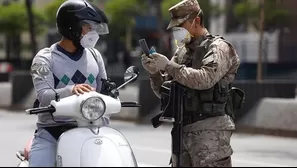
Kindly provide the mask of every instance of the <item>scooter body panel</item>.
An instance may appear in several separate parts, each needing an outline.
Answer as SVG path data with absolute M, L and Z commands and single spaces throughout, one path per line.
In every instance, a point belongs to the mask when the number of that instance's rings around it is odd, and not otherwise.
M 124 136 L 118 131 L 112 128 L 108 127 L 102 127 L 98 128 L 77 128 L 70 130 L 66 132 L 61 135 L 58 141 L 57 152 L 57 167 L 137 167 L 137 163 L 133 152 L 128 142 Z

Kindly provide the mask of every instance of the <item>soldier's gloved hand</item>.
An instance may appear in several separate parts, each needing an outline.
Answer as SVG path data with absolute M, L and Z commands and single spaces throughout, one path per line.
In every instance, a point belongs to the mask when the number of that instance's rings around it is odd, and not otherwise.
M 153 61 L 157 69 L 164 70 L 165 70 L 165 68 L 169 62 L 169 59 L 165 56 L 161 54 L 157 53 L 153 53 L 149 56 L 153 58 Z
M 150 58 L 144 54 L 142 56 L 142 65 L 144 68 L 145 69 L 151 74 L 155 74 L 159 71 L 158 70 L 153 62 L 153 59 Z

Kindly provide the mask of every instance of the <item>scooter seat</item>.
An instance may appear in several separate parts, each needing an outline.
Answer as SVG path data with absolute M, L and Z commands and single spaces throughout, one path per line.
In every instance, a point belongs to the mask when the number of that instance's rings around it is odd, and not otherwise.
M 29 141 L 27 143 L 24 149 L 24 156 L 27 161 L 29 158 L 29 152 L 30 152 L 33 140 L 33 137 L 31 137 Z

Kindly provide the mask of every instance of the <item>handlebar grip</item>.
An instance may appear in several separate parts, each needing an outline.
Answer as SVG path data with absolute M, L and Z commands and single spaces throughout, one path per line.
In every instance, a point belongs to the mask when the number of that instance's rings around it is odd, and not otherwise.
M 121 102 L 121 107 L 141 107 L 141 105 L 136 102 Z
M 55 107 L 54 107 L 50 105 L 51 106 L 46 107 L 34 108 L 26 110 L 26 114 L 27 113 L 31 115 L 35 114 L 48 113 L 54 113 L 56 111 Z

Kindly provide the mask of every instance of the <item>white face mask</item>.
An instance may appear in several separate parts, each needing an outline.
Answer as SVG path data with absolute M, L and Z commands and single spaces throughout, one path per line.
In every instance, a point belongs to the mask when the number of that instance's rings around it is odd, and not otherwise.
M 182 27 L 175 27 L 173 28 L 172 28 L 174 39 L 175 37 L 177 47 L 181 47 L 185 45 L 186 44 L 188 44 L 191 40 L 191 35 L 188 30 Z
M 82 46 L 82 47 L 87 48 L 91 48 L 95 47 L 96 44 L 99 39 L 99 36 L 97 32 L 95 31 L 91 31 L 89 32 L 83 36 L 81 40 L 80 41 L 80 42 Z

